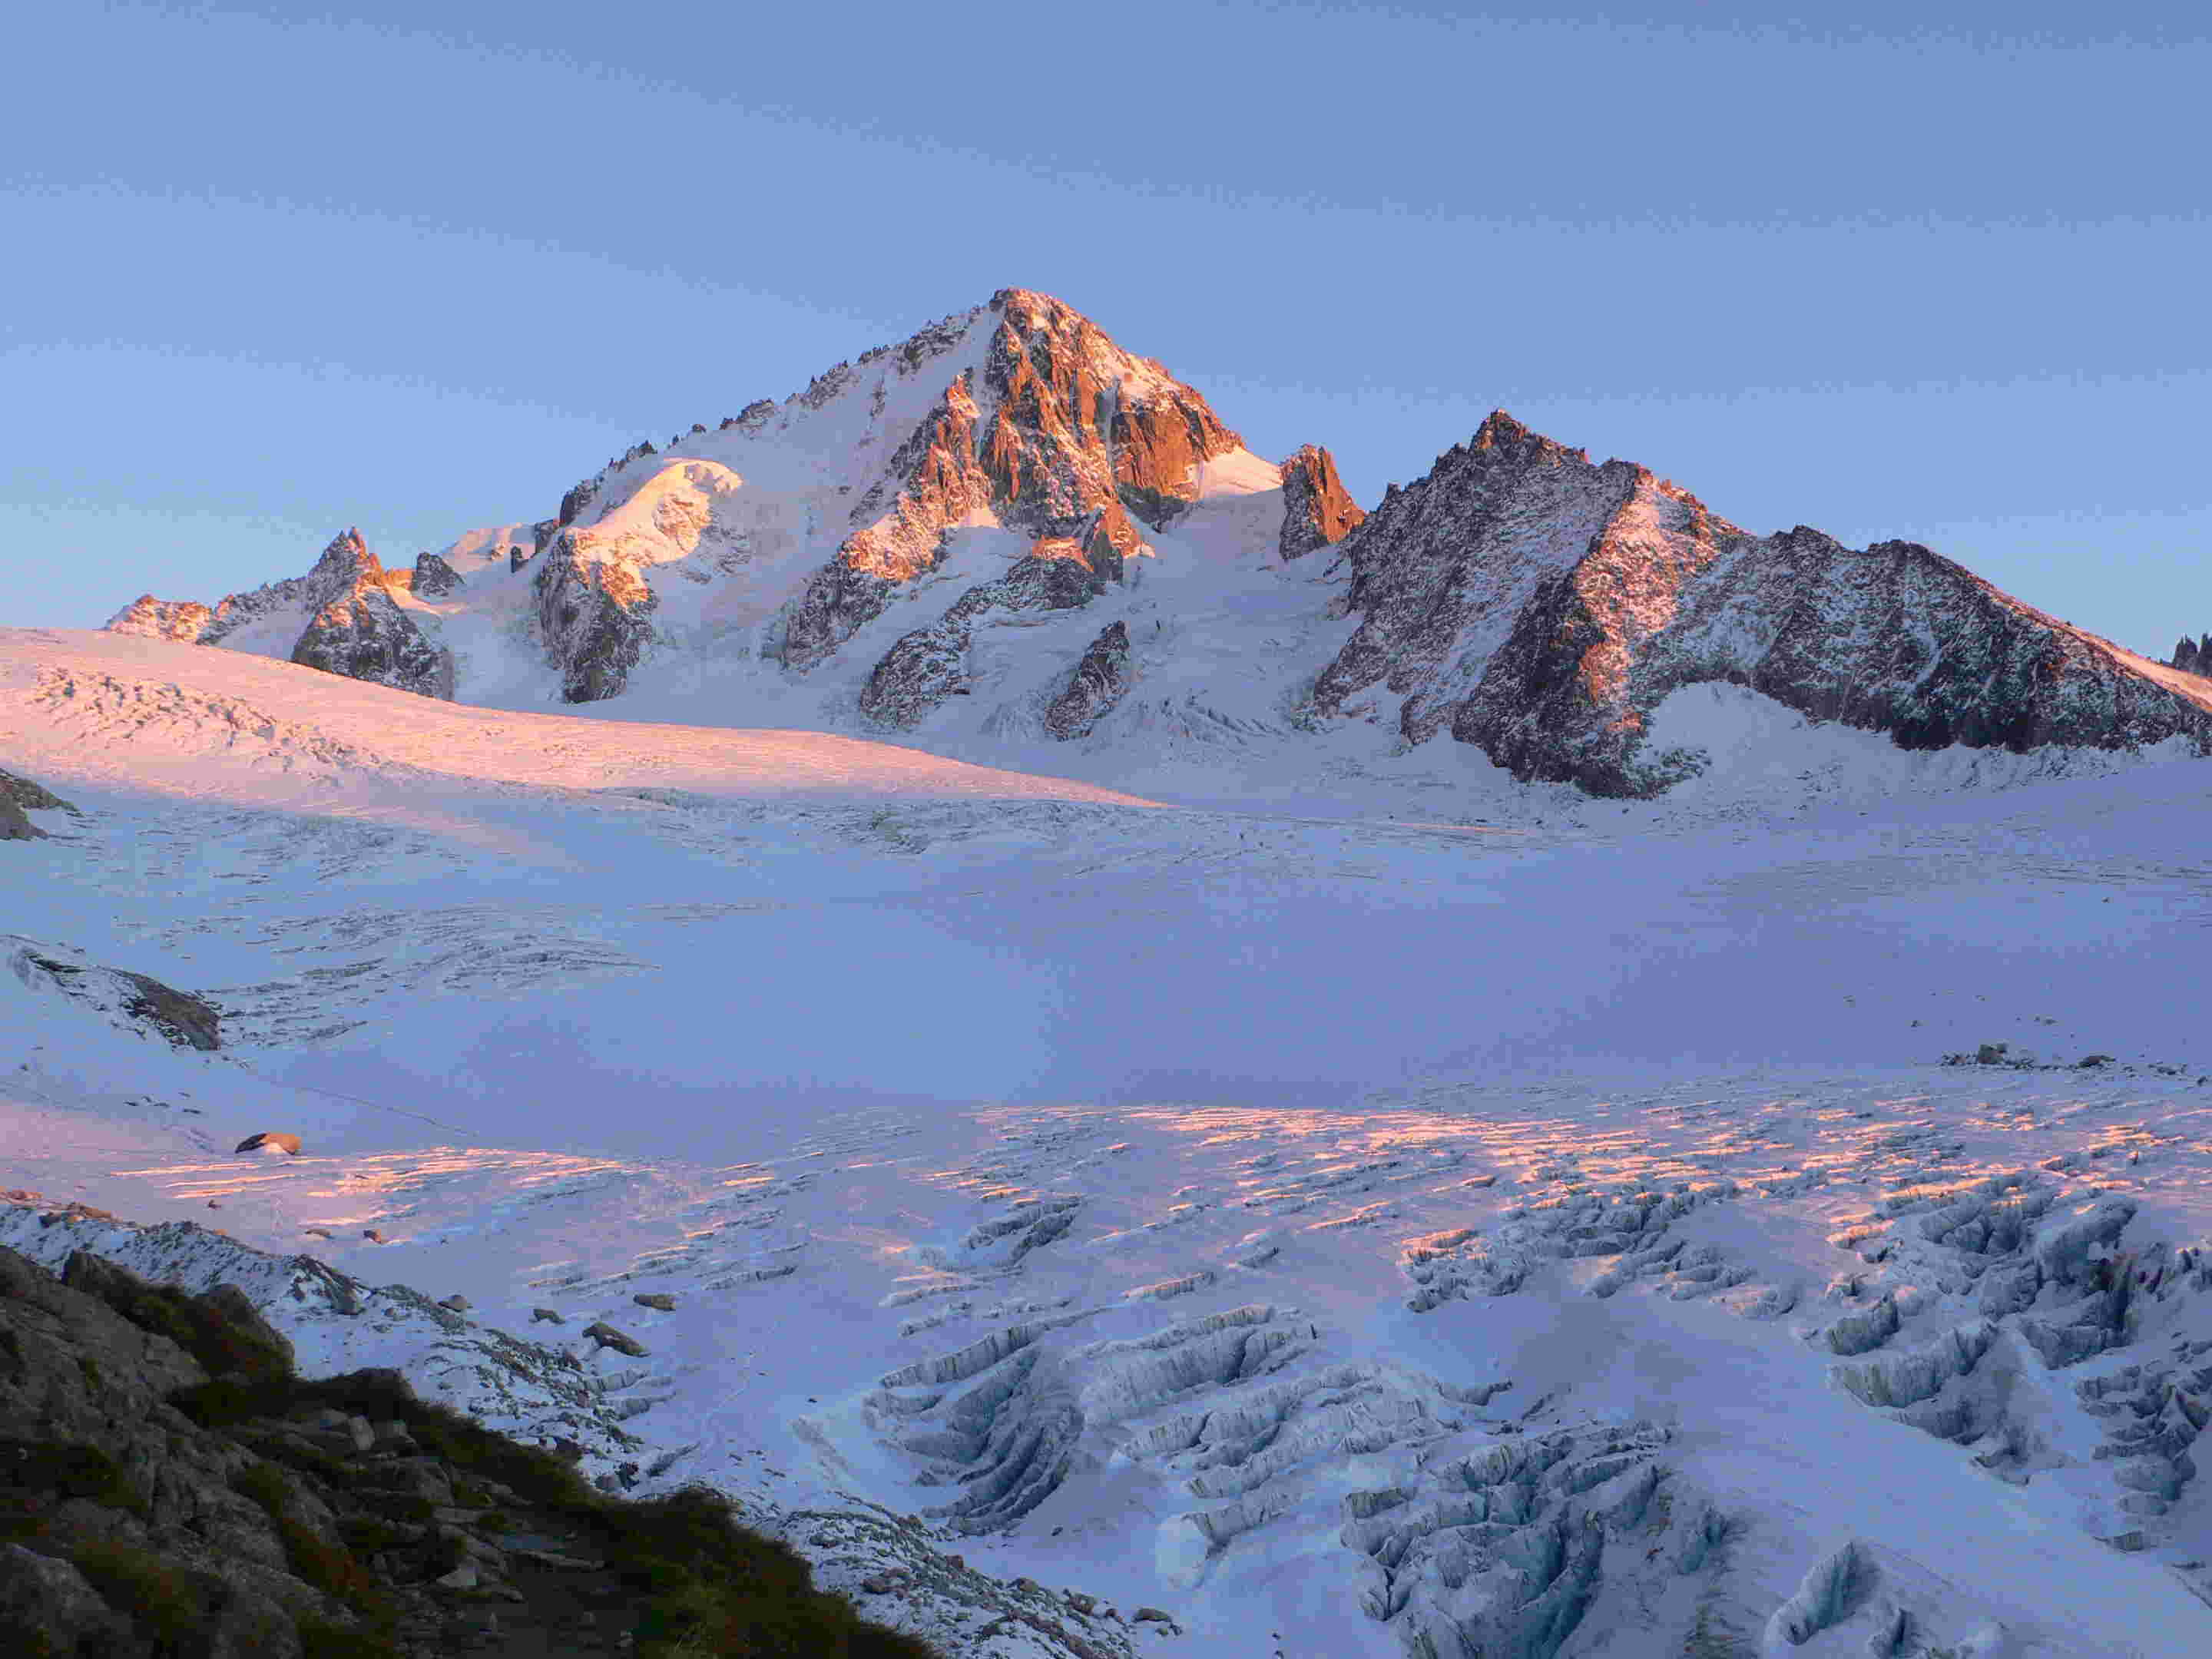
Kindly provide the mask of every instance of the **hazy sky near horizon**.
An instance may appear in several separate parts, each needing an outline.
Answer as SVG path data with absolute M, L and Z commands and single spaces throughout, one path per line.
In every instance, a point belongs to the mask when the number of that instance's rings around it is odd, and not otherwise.
M 2212 16 L 2174 5 L 1856 3 L 1784 9 L 1739 1 L 1510 8 L 1132 0 L 1112 7 L 870 5 L 629 9 L 563 3 L 113 4 L 83 0 L 17 20 L 0 195 L 10 246 L 0 313 L 0 622 L 92 627 L 138 592 L 205 599 L 301 571 L 336 529 L 357 524 L 390 563 L 480 525 L 550 516 L 565 488 L 630 444 L 719 418 L 1011 284 L 1052 291 L 1192 384 L 1263 454 L 1324 442 L 1363 501 L 1418 475 L 1497 405 L 1566 443 L 1643 462 L 1753 530 L 1810 523 L 1848 540 L 1920 539 L 2033 603 L 2142 651 L 2212 627 L 2212 473 L 2202 454 L 2212 368 L 2203 89 L 2212 80 Z

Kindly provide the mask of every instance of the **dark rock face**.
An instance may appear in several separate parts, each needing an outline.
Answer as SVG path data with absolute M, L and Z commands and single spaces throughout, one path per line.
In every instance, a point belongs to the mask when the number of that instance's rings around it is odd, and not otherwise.
M 453 668 L 450 656 L 428 641 L 387 592 L 386 573 L 356 530 L 349 530 L 330 544 L 307 579 L 313 613 L 290 653 L 293 663 L 451 702 L 453 695 Z
M 2185 672 L 2212 678 L 2212 634 L 2207 634 L 2192 641 L 2186 635 L 2181 637 L 2169 665 Z
M 1081 544 L 1072 538 L 1042 538 L 1031 553 L 1004 576 L 976 586 L 963 595 L 938 622 L 903 635 L 876 665 L 861 695 L 860 708 L 870 718 L 899 726 L 911 726 L 946 697 L 969 690 L 966 665 L 974 626 L 994 612 L 1018 613 L 1073 609 L 1087 605 L 1103 585 Z
M 125 1028 L 149 1029 L 175 1046 L 211 1051 L 220 1048 L 221 1008 L 205 997 L 177 990 L 143 974 L 94 964 L 77 952 L 58 945 L 33 945 L 22 941 L 13 953 L 9 964 L 25 984 L 51 990 L 88 1006 Z
M 354 528 L 332 539 L 307 574 L 227 597 L 213 609 L 194 602 L 159 600 L 145 595 L 110 618 L 108 630 L 215 646 L 246 625 L 272 615 L 304 607 L 309 618 L 289 653 L 295 664 L 450 701 L 454 694 L 451 656 L 430 642 L 390 595 L 393 585 L 405 586 L 404 573 L 387 573 Z
M 562 700 L 572 703 L 598 701 L 619 694 L 653 635 L 649 618 L 658 602 L 647 582 L 625 563 L 587 558 L 573 531 L 564 531 L 556 538 L 532 581 L 537 618 L 550 657 L 561 675 Z
M 1284 462 L 1280 469 L 1284 501 L 1284 518 L 1279 542 L 1280 557 L 1286 563 L 1322 547 L 1338 543 L 1364 521 L 1366 515 L 1345 490 L 1328 450 L 1307 444 Z
M 1056 740 L 1069 741 L 1088 735 L 1098 720 L 1121 702 L 1130 684 L 1130 641 L 1126 623 L 1118 620 L 1103 629 L 1087 649 L 1066 685 L 1048 708 L 1044 720 L 1047 729 Z
M 146 975 L 124 970 L 116 970 L 136 993 L 126 1004 L 126 1012 L 133 1018 L 154 1026 L 174 1045 L 210 1052 L 220 1048 L 221 1010 L 201 995 L 179 991 Z
M 2212 744 L 2212 690 L 2197 699 L 2160 684 L 2118 648 L 2025 605 L 1924 548 L 1899 542 L 1852 550 L 1808 528 L 1759 538 L 1717 517 L 1686 492 L 1626 462 L 1596 465 L 1498 413 L 1413 487 L 1393 489 L 1343 546 L 1352 579 L 1341 604 L 1362 625 L 1316 683 L 1314 708 L 1327 715 L 1378 682 L 1404 697 L 1400 729 L 1411 744 L 1447 728 L 1522 778 L 1572 781 L 1601 796 L 1653 793 L 1682 775 L 1673 759 L 1639 755 L 1647 714 L 1675 688 L 1714 680 L 1749 686 L 1808 716 L 1887 732 L 1900 746 L 2084 744 L 2108 748 L 2154 742 L 2177 734 Z
M 439 555 L 425 552 L 418 556 L 413 573 L 412 591 L 419 596 L 437 597 L 453 592 L 465 586 L 464 579 Z

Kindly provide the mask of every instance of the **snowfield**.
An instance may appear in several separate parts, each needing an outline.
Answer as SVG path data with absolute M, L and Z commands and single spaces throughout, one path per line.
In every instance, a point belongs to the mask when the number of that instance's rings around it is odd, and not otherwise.
M 441 703 L 240 652 L 104 634 L 0 629 L 0 761 L 70 801 L 0 860 L 0 1242 L 56 1261 L 80 1246 L 194 1283 L 243 1282 L 323 1370 L 381 1363 L 520 1433 L 579 1437 L 593 1474 L 641 1488 L 710 1480 L 853 1585 L 896 1556 L 909 1577 L 864 1603 L 967 1656 L 1061 1655 L 1198 1652 L 1235 1659 L 1737 1656 L 2169 1659 L 2212 1650 L 2212 1506 L 2193 1449 L 2212 1412 L 2212 1054 L 2194 970 L 2212 921 L 2211 767 L 2178 753 L 1904 751 L 1723 685 L 1678 692 L 1654 718 L 1654 744 L 1701 751 L 1701 774 L 1650 803 L 1519 786 L 1462 744 L 1392 754 L 1360 726 L 1318 735 L 1199 722 L 1111 750 L 994 737 L 1017 771 L 817 731 L 650 724 L 653 685 L 583 717 Z M 98 969 L 135 971 L 222 1006 L 222 1049 L 172 1048 Z M 298 1132 L 298 1158 L 228 1150 L 261 1130 Z M 580 1334 L 603 1318 L 647 1351 L 628 1358 Z

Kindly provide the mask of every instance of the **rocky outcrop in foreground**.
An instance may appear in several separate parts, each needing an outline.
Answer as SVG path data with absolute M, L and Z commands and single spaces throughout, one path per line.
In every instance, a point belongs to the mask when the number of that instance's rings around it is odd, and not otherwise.
M 1897 541 L 1853 550 L 1808 527 L 1758 538 L 1717 517 L 1685 491 L 1626 461 L 1596 465 L 1498 412 L 1413 486 L 1395 487 L 1342 547 L 1351 580 L 1340 607 L 1361 626 L 1315 684 L 1312 705 L 1322 716 L 1349 711 L 1358 694 L 1380 684 L 1401 696 L 1401 734 L 1415 744 L 1445 729 L 1524 780 L 1570 781 L 1600 796 L 1654 794 L 1695 769 L 1696 757 L 1644 753 L 1644 724 L 1656 706 L 1678 687 L 1717 680 L 1747 686 L 1803 714 L 1887 733 L 1899 746 L 2138 746 L 2179 735 L 2212 746 L 2212 696 L 2176 690 L 2146 661 L 2018 601 L 1924 547 Z
M 310 1655 L 379 1659 L 453 1655 L 839 1653 L 858 1659 L 928 1659 L 923 1643 L 862 1621 L 848 1602 L 816 1589 L 805 1562 L 784 1545 L 738 1528 L 725 1499 L 699 1489 L 635 1503 L 594 1492 L 561 1451 L 530 1449 L 416 1397 L 397 1372 L 368 1370 L 310 1383 L 295 1375 L 289 1346 L 234 1285 L 197 1295 L 149 1285 L 85 1250 L 71 1255 L 59 1279 L 15 1251 L 0 1249 L 0 1619 L 48 1659 L 309 1659 Z

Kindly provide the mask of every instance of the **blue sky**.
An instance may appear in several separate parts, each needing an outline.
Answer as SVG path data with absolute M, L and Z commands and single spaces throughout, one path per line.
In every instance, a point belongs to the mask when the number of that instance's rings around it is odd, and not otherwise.
M 0 204 L 10 232 L 0 321 L 0 564 L 11 568 L 6 622 L 91 626 L 140 592 L 201 599 L 301 571 L 335 529 L 357 523 L 392 562 L 481 524 L 539 517 L 615 451 L 798 389 L 817 371 L 1014 283 L 1054 292 L 1194 385 L 1263 453 L 1325 442 L 1363 501 L 1416 475 L 1499 404 L 1562 441 L 1642 461 L 1754 530 L 1811 523 L 1849 540 L 1919 538 L 2040 606 L 2142 650 L 2212 627 L 2212 472 L 2201 450 L 2212 370 L 2204 113 L 2212 33 L 2197 8 L 1853 3 L 1848 23 L 1735 3 L 1529 7 L 1472 16 L 1457 8 L 1308 3 L 623 8 L 383 0 L 368 22 L 320 5 L 81 3 L 16 21 Z

